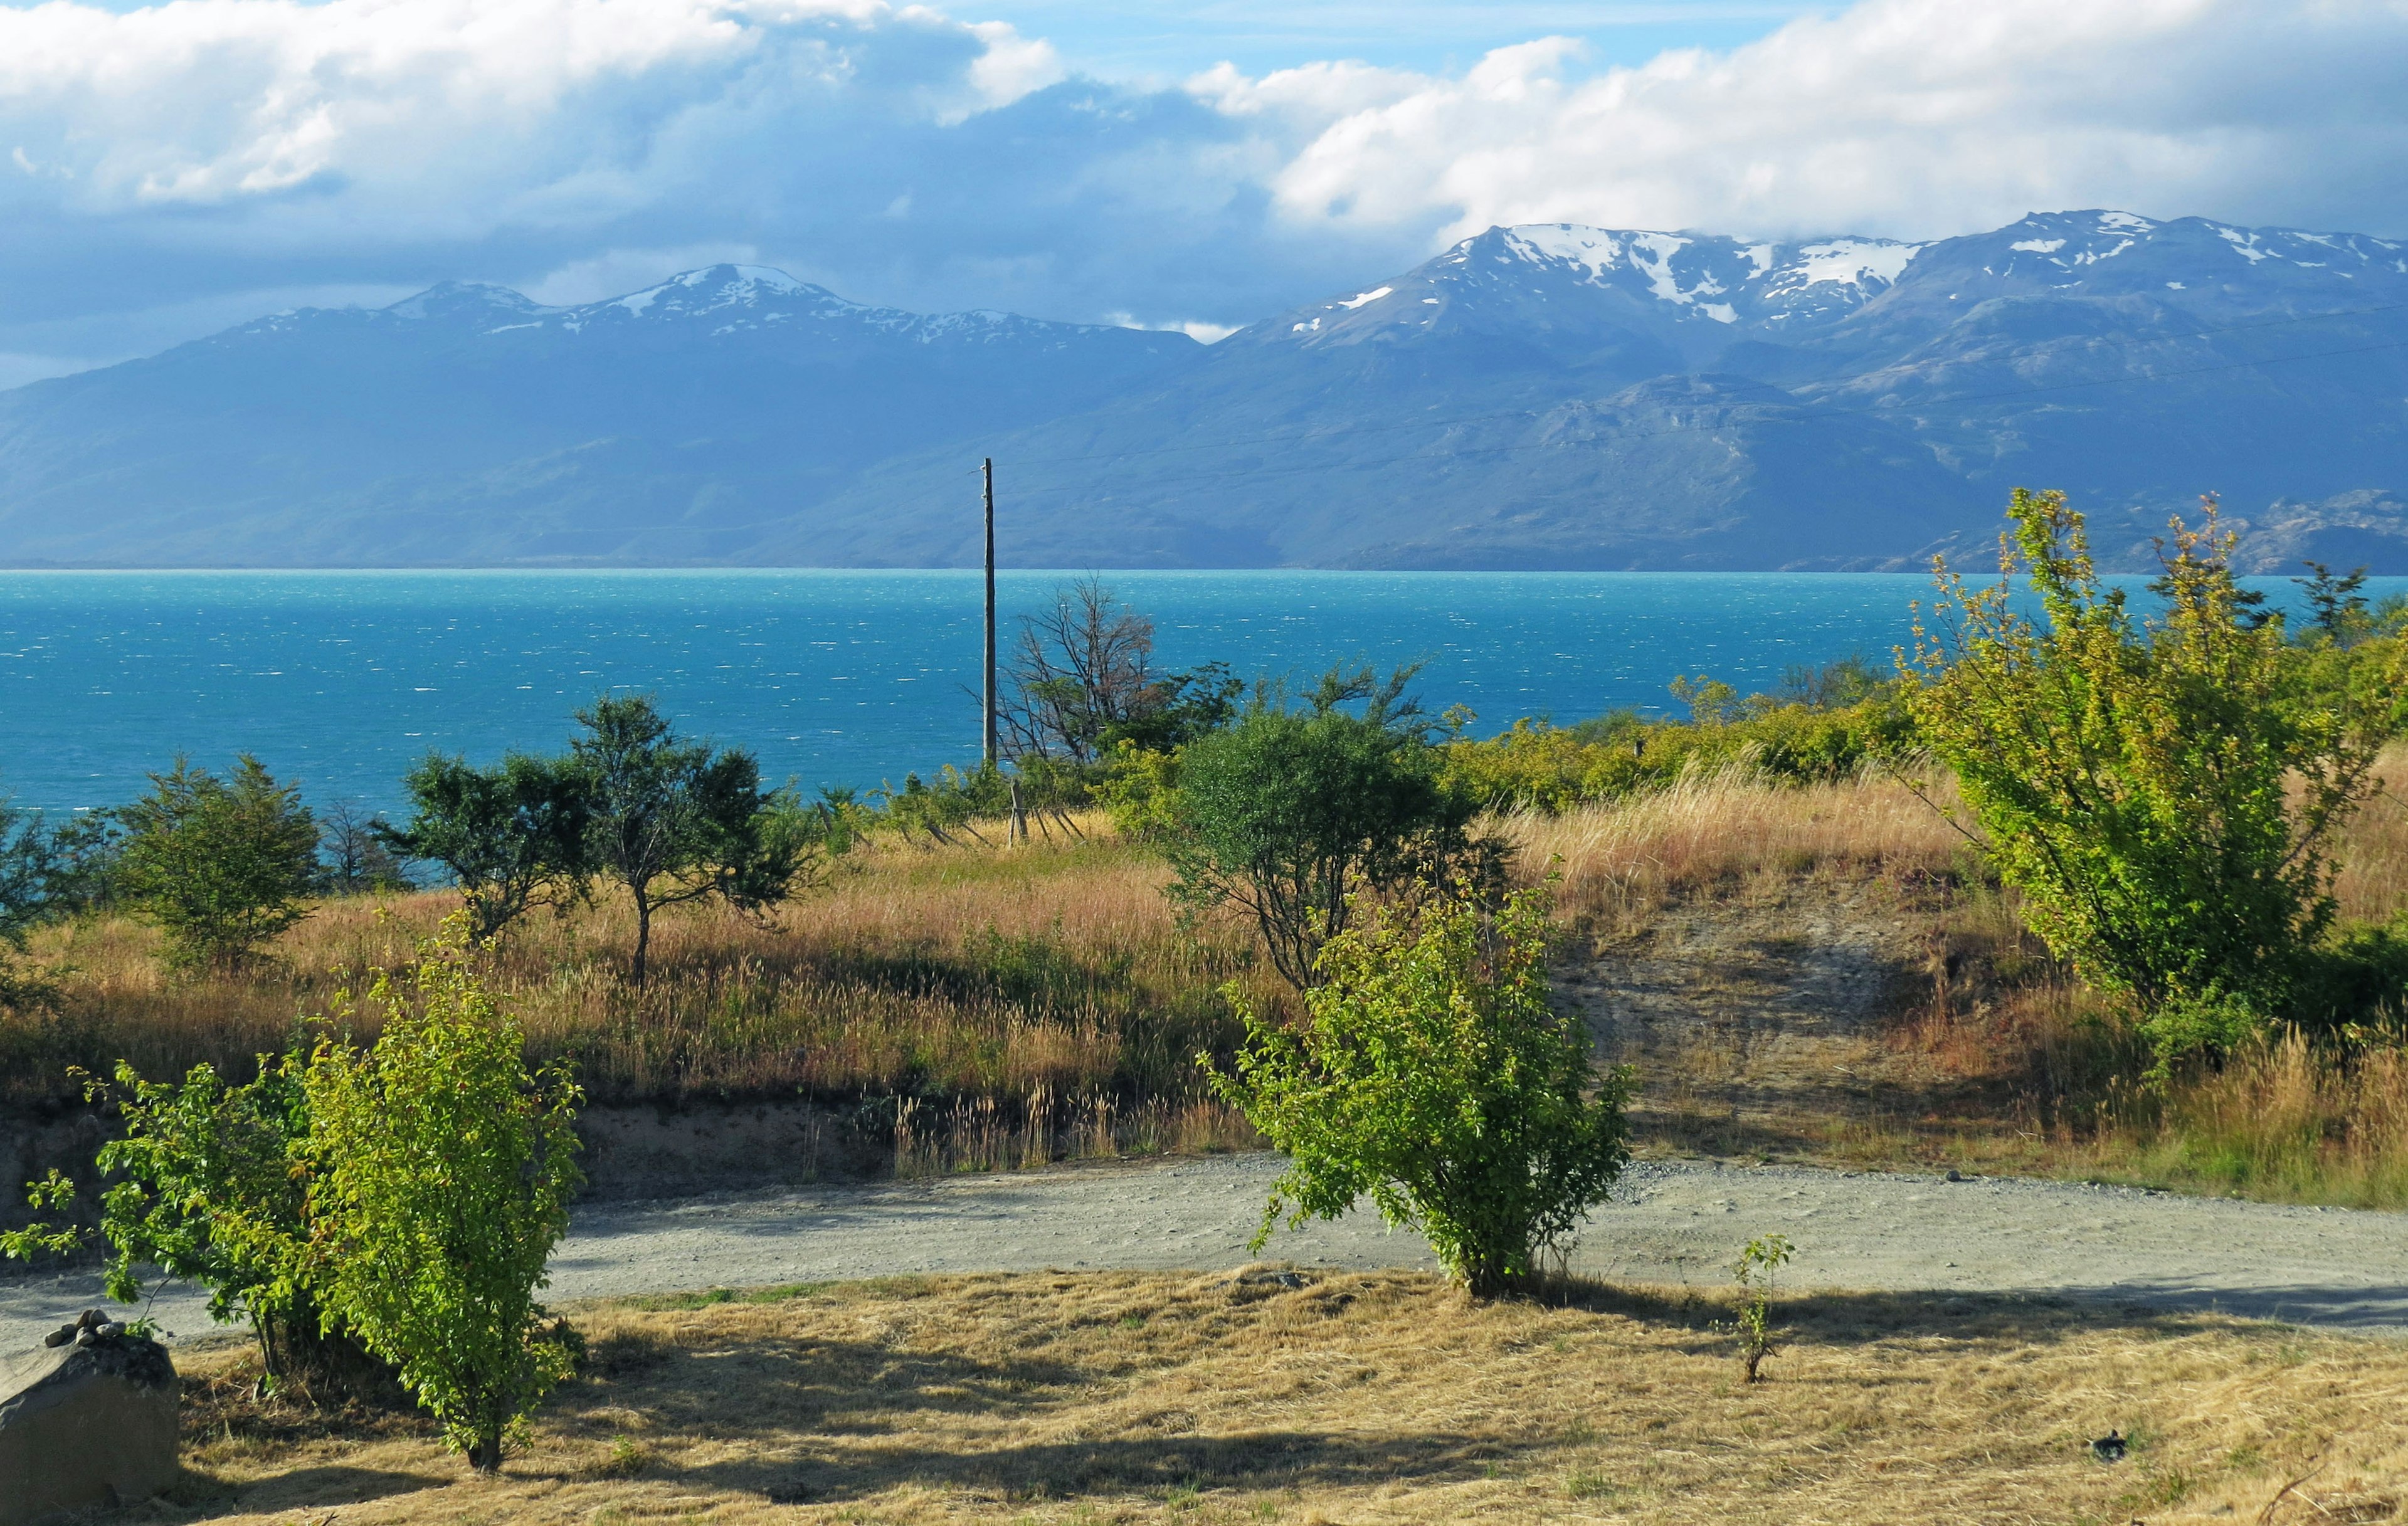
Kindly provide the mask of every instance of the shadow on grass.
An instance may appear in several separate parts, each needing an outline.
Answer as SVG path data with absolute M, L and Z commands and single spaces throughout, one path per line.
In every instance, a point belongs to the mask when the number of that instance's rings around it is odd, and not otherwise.
M 1173 1490 L 1317 1489 L 1384 1483 L 1423 1486 L 1462 1481 L 1512 1462 L 1533 1447 L 1440 1433 L 1405 1433 L 1376 1435 L 1265 1432 L 1243 1435 L 1100 1438 L 954 1451 L 902 1448 L 828 1457 L 737 1459 L 674 1474 L 681 1484 L 760 1493 L 778 1503 L 829 1503 L 871 1497 L 903 1485 L 991 1490 L 1023 1500 Z
M 338 1464 L 302 1467 L 245 1485 L 223 1483 L 204 1471 L 189 1469 L 169 1492 L 170 1500 L 215 1512 L 232 1507 L 253 1513 L 322 1508 L 350 1505 L 446 1486 L 457 1481 L 457 1474 L 432 1475 L 400 1472 Z
M 2164 1339 L 2215 1330 L 2245 1333 L 2254 1322 L 2268 1338 L 2296 1339 L 2302 1320 L 2313 1316 L 2314 1333 L 2340 1333 L 2356 1325 L 2394 1329 L 2408 1303 L 2408 1289 L 2265 1288 L 2242 1295 L 2181 1287 L 2124 1284 L 2110 1288 L 2032 1291 L 1800 1291 L 1775 1295 L 1773 1318 L 1796 1341 L 1832 1348 L 1930 1338 L 2003 1346 L 2048 1345 L 2110 1332 L 2143 1332 Z M 1695 1348 L 1711 1349 L 1729 1340 L 1716 1326 L 1731 1318 L 1730 1290 L 1659 1287 L 1570 1276 L 1549 1279 L 1527 1295 L 1532 1303 L 1621 1317 L 1660 1328 L 1676 1328 L 1711 1337 Z

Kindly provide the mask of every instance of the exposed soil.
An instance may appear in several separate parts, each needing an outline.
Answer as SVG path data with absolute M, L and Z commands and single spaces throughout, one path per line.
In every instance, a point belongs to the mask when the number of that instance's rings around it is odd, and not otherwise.
M 1633 1123 L 1643 1145 L 1721 1153 L 1813 1154 L 1835 1122 L 1986 1112 L 1999 1102 L 1986 1084 L 1946 1074 L 1913 1046 L 1897 1043 L 1897 1027 L 1951 972 L 1944 904 L 1936 891 L 1879 878 L 1815 875 L 1755 880 L 1734 893 L 1697 895 L 1664 907 L 1641 930 L 1609 939 L 1555 968 L 1556 999 L 1589 1022 L 1602 1062 L 1633 1064 L 1639 1080 Z

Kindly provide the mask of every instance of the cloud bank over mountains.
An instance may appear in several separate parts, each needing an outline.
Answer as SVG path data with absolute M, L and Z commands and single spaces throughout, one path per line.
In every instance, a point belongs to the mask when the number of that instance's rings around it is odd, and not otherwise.
M 1445 76 L 1338 60 L 1254 76 L 1224 64 L 1173 86 L 1096 78 L 1053 44 L 948 0 L 949 9 L 857 0 L 194 0 L 126 13 L 55 0 L 0 16 L 0 384 L 123 357 L 283 306 L 389 300 L 444 278 L 502 280 L 552 302 L 593 300 L 713 260 L 772 264 L 864 299 L 929 311 L 987 306 L 1058 319 L 1217 330 L 1319 296 L 1363 268 L 1398 268 L 1492 222 L 1727 228 L 1772 238 L 1845 230 L 1924 239 L 2000 225 L 2033 208 L 2086 206 L 2408 235 L 2408 105 L 2396 61 L 2408 54 L 2408 0 L 1870 0 L 1725 52 L 1676 50 L 1638 67 L 1598 67 L 1578 38 L 1534 36 Z

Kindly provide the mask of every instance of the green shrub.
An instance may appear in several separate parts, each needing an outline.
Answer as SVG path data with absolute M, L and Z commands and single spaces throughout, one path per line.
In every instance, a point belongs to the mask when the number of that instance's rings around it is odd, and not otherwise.
M 152 776 L 152 792 L 119 812 L 127 832 L 117 878 L 140 915 L 163 930 L 171 966 L 233 969 L 253 961 L 261 945 L 305 918 L 317 877 L 318 827 L 294 786 L 279 785 L 254 757 L 245 754 L 223 780 L 179 759 L 170 773 Z
M 2154 590 L 2166 601 L 2163 615 L 2144 623 L 2096 576 L 2081 519 L 2059 494 L 2015 492 L 2000 583 L 1976 590 L 1942 569 L 1942 631 L 1918 626 L 1911 703 L 1927 745 L 1954 770 L 1999 876 L 2020 891 L 2033 930 L 2094 984 L 2133 1000 L 2158 1055 L 2158 1072 L 2185 1055 L 2220 1052 L 2287 1005 L 2294 983 L 2333 915 L 2331 837 L 2367 789 L 2384 718 L 2307 679 L 2285 649 L 2280 624 L 2261 619 L 2236 582 L 2212 509 L 2202 530 L 2176 528 Z M 2036 621 L 2016 608 L 2010 574 L 2027 573 L 2044 612 Z
M 1193 741 L 1180 753 L 1176 792 L 1167 807 L 1167 852 L 1176 877 L 1168 892 L 1189 914 L 1233 905 L 1254 919 L 1275 968 L 1299 990 L 1312 983 L 1322 942 L 1344 930 L 1358 894 L 1414 885 L 1483 884 L 1498 878 L 1498 849 L 1470 832 L 1478 804 L 1443 779 L 1443 762 L 1417 706 L 1402 693 L 1412 670 L 1399 670 L 1383 682 L 1367 668 L 1352 676 L 1331 672 L 1299 709 L 1260 700 L 1238 723 Z M 1359 701 L 1360 715 L 1342 707 Z
M 276 1388 L 322 1397 L 376 1398 L 389 1386 L 390 1374 L 326 1317 L 303 1252 L 308 1238 L 306 1177 L 294 1168 L 308 1139 L 308 1113 L 301 1078 L 306 1059 L 297 1052 L 263 1057 L 253 1080 L 233 1086 L 207 1063 L 193 1067 L 180 1081 L 149 1082 L 121 1061 L 112 1084 L 86 1077 L 86 1100 L 117 1113 L 121 1135 L 101 1148 L 96 1162 L 104 1177 L 116 1178 L 100 1196 L 105 1289 L 119 1303 L 140 1304 L 150 1272 L 207 1289 L 210 1316 L 222 1323 L 245 1319 L 252 1326 L 269 1382 Z M 86 1241 L 81 1230 L 37 1223 L 0 1239 L 11 1257 L 79 1251 Z M 36 1205 L 64 1206 L 75 1197 L 74 1185 L 54 1173 L 32 1193 Z
M 495 1004 L 472 968 L 465 918 L 455 917 L 403 981 L 381 974 L 366 998 L 383 1016 L 383 1034 L 370 1051 L 334 1039 L 320 1043 L 302 1078 L 309 1113 L 308 1264 L 332 1317 L 345 1322 L 444 1425 L 447 1436 L 480 1471 L 497 1470 L 505 1446 L 521 1440 L 536 1404 L 570 1369 L 567 1347 L 543 1336 L 535 1291 L 545 1283 L 545 1262 L 567 1225 L 567 1204 L 580 1182 L 573 1121 L 580 1094 L 564 1071 L 528 1072 L 519 1022 Z
M 1586 1030 L 1551 1008 L 1545 975 L 1549 906 L 1542 891 L 1514 893 L 1492 920 L 1462 903 L 1437 898 L 1415 908 L 1393 908 L 1329 940 L 1320 952 L 1320 982 L 1304 993 L 1305 1021 L 1295 1029 L 1261 1020 L 1230 987 L 1249 1034 L 1231 1072 L 1212 1071 L 1213 1089 L 1290 1157 L 1253 1244 L 1259 1249 L 1284 1211 L 1290 1223 L 1340 1217 L 1368 1194 L 1390 1225 L 1419 1228 L 1449 1272 L 1480 1297 L 1525 1286 L 1540 1252 L 1574 1231 L 1586 1208 L 1605 1198 L 1627 1159 L 1628 1068 L 1596 1077 Z

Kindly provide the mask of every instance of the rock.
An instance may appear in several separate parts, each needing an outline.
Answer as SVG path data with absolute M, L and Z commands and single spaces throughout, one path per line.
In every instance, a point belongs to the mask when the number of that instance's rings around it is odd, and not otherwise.
M 0 1376 L 0 1526 L 18 1526 L 58 1512 L 137 1502 L 155 1494 L 176 1480 L 179 1381 L 167 1350 L 153 1340 L 123 1333 L 122 1324 L 91 1315 L 47 1339 L 45 1348 L 7 1361 Z M 118 1334 L 99 1334 L 113 1324 Z

